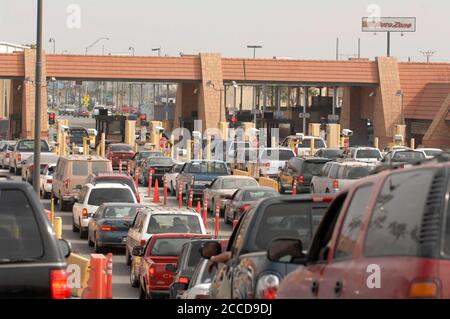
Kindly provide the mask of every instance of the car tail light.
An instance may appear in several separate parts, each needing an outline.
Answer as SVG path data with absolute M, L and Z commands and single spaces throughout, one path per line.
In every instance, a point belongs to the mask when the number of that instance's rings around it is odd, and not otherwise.
M 140 242 L 140 246 L 143 247 L 146 245 L 146 240 L 141 240 Z
M 304 184 L 305 179 L 303 175 L 302 175 L 298 177 L 298 182 L 302 184 L 303 182 Z
M 279 277 L 273 274 L 265 274 L 259 278 L 257 285 L 256 293 L 256 297 L 260 299 L 276 299 L 277 295 L 277 293 L 280 281 Z
M 409 296 L 411 297 L 409 298 L 438 298 L 439 296 L 439 286 L 436 282 L 432 281 L 421 281 L 419 282 L 415 282 L 411 284 Z
M 332 197 L 326 197 L 314 196 L 312 200 L 314 201 L 312 202 L 332 202 L 334 198 Z
M 195 299 L 209 299 L 209 295 L 197 295 L 196 294 Z
M 51 297 L 53 299 L 65 299 L 70 297 L 71 295 L 71 290 L 67 283 L 68 279 L 68 276 L 66 271 L 62 270 L 52 270 L 50 273 L 50 277 Z
M 180 277 L 178 281 L 179 283 L 184 284 L 188 284 L 189 282 L 189 278 L 187 277 Z
M 333 187 L 334 189 L 338 189 L 339 187 L 339 181 L 338 180 L 334 180 L 333 183 Z
M 69 188 L 69 180 L 67 179 L 65 180 L 64 181 L 64 188 L 67 189 Z
M 265 167 L 268 171 L 270 168 L 270 163 L 269 162 L 265 164 Z
M 250 204 L 244 204 L 241 208 L 241 212 L 243 212 L 247 210 L 250 206 Z
M 52 184 L 52 179 L 47 179 L 47 183 L 50 184 Z
M 155 269 L 152 265 L 148 270 L 148 272 L 149 276 L 153 276 L 155 273 Z
M 22 161 L 21 154 L 17 154 L 17 159 L 20 163 L 21 159 Z
M 82 211 L 82 218 L 86 219 L 87 217 L 88 219 L 88 211 L 85 207 Z
M 107 224 L 104 224 L 100 226 L 100 230 L 103 231 L 114 231 L 118 229 L 115 226 Z

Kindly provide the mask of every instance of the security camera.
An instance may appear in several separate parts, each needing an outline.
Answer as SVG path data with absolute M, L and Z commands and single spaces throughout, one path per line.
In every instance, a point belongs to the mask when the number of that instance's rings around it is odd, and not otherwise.
M 348 137 L 353 136 L 353 131 L 349 129 L 343 129 L 342 131 L 342 135 Z
M 192 133 L 193 137 L 197 138 L 201 138 L 202 135 L 200 131 L 193 131 Z
M 158 126 L 154 129 L 159 133 L 163 133 L 164 132 L 164 128 L 162 127 Z
M 251 134 L 257 134 L 261 131 L 258 129 L 254 128 L 250 128 L 249 130 Z

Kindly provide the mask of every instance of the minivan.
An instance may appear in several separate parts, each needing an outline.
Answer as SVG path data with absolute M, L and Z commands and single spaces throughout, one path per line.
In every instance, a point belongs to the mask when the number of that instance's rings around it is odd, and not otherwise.
M 112 172 L 112 166 L 110 161 L 104 158 L 97 156 L 72 155 L 59 158 L 53 179 L 52 196 L 57 204 L 59 201 L 59 209 L 62 211 L 71 210 L 73 204 L 77 195 L 78 195 L 84 184 L 88 175 L 103 172 Z

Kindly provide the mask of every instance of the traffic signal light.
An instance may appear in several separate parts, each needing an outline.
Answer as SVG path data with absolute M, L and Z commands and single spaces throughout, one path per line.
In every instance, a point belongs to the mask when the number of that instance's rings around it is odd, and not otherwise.
M 140 116 L 140 120 L 145 122 L 147 118 L 147 115 L 144 113 L 143 112 Z
M 56 117 L 55 113 L 49 113 L 49 125 L 55 125 L 55 121 Z

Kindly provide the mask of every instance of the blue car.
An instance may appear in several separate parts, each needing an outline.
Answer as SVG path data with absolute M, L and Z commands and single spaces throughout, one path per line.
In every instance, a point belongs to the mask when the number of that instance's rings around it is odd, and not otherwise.
M 94 247 L 96 253 L 101 253 L 106 248 L 125 248 L 129 227 L 133 221 L 138 208 L 142 208 L 144 206 L 138 204 L 122 203 L 104 203 L 99 207 L 94 215 L 90 220 L 88 226 L 88 243 L 90 247 Z

